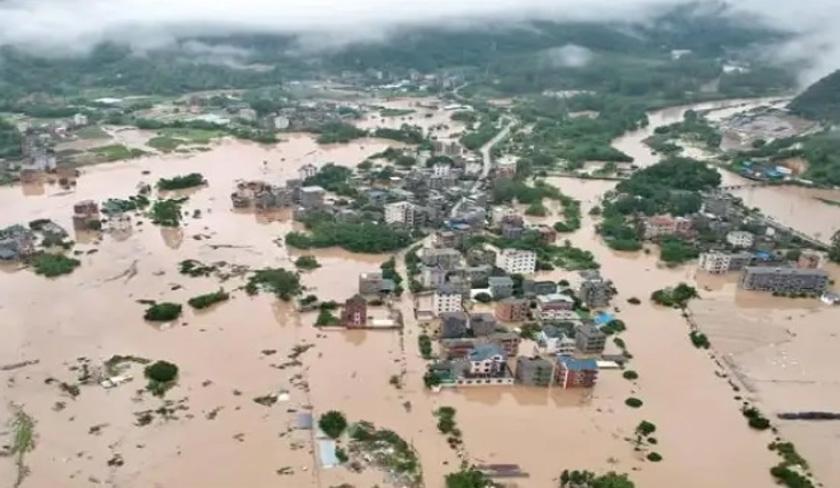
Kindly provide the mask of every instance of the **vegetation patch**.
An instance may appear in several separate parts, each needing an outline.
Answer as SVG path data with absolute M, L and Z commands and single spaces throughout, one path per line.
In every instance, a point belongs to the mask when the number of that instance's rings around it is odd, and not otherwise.
M 205 277 L 210 275 L 217 270 L 217 266 L 209 266 L 204 264 L 197 260 L 190 259 L 179 262 L 179 272 L 182 274 L 193 277 Z
M 150 211 L 150 215 L 153 223 L 159 225 L 166 227 L 179 227 L 182 218 L 181 209 L 182 204 L 188 199 L 181 198 L 179 199 L 167 199 L 155 201 Z
M 16 468 L 16 473 L 13 486 L 16 488 L 22 485 L 25 478 L 28 474 L 29 470 L 25 463 L 25 458 L 26 454 L 35 448 L 35 424 L 34 419 L 30 416 L 21 408 L 15 406 L 13 415 L 9 424 L 12 434 L 11 445 L 5 448 L 4 452 L 0 453 L 3 455 L 13 456 Z
M 710 349 L 710 341 L 706 335 L 698 331 L 691 331 L 689 335 L 690 339 L 692 343 L 696 348 L 703 349 Z
M 334 439 L 340 437 L 347 427 L 348 425 L 346 418 L 343 413 L 333 410 L 325 413 L 319 418 L 318 423 L 319 428 L 328 436 Z
M 560 480 L 560 488 L 635 488 L 634 483 L 630 480 L 626 474 L 619 474 L 612 472 L 602 475 L 597 475 L 591 471 L 565 470 L 561 473 Z
M 745 405 L 742 409 L 742 413 L 747 420 L 750 427 L 757 430 L 768 430 L 771 426 L 770 422 L 757 408 Z
M 287 245 L 300 249 L 321 248 L 337 246 L 352 252 L 369 253 L 382 253 L 398 250 L 408 245 L 411 241 L 410 235 L 405 232 L 380 223 L 360 222 L 338 222 L 333 217 L 324 215 L 307 217 L 303 221 L 309 231 L 308 233 L 291 232 L 286 235 L 285 241 Z
M 147 390 L 151 392 L 156 396 L 163 396 L 167 390 L 174 386 L 177 380 L 179 370 L 175 364 L 163 360 L 159 360 L 147 366 L 144 371 L 145 377 L 148 379 Z
M 207 182 L 200 173 L 189 173 L 191 174 L 177 176 L 170 178 L 161 178 L 157 183 L 157 189 L 167 191 L 186 189 L 205 185 Z
M 105 162 L 110 162 L 122 160 L 126 160 L 138 158 L 147 155 L 148 153 L 139 149 L 131 148 L 121 144 L 114 144 L 112 145 L 102 146 L 90 150 L 97 158 Z
M 308 255 L 298 257 L 295 261 L 295 266 L 300 269 L 305 270 L 313 270 L 319 268 L 321 265 L 314 256 Z
M 655 291 L 651 296 L 651 300 L 660 305 L 676 308 L 685 308 L 690 300 L 699 296 L 696 289 L 684 283 L 680 283 L 676 287 L 663 289 Z
M 254 272 L 248 279 L 245 290 L 248 294 L 253 295 L 262 290 L 272 293 L 282 300 L 287 301 L 302 293 L 303 289 L 297 274 L 282 268 L 265 268 Z
M 182 306 L 179 304 L 168 302 L 162 302 L 160 303 L 156 303 L 150 306 L 144 313 L 144 319 L 148 321 L 159 322 L 168 322 L 176 319 L 182 314 Z
M 432 358 L 432 343 L 431 339 L 427 334 L 423 333 L 418 336 L 418 344 L 421 355 L 424 359 L 428 360 Z
M 382 429 L 377 429 L 372 423 L 363 421 L 354 424 L 349 428 L 350 442 L 348 448 L 348 454 L 353 459 L 364 459 L 375 466 L 387 471 L 392 478 L 395 485 L 411 488 L 418 488 L 423 486 L 422 471 L 418 455 L 414 448 L 393 431 Z
M 630 397 L 625 400 L 625 404 L 628 406 L 632 408 L 639 408 L 643 405 L 643 401 L 637 398 L 633 397 Z
M 195 309 L 205 309 L 215 304 L 229 300 L 230 295 L 222 289 L 218 291 L 201 295 L 188 299 L 188 304 Z
M 36 274 L 48 277 L 55 277 L 72 273 L 81 263 L 79 260 L 65 256 L 61 254 L 39 253 L 31 258 L 31 264 Z

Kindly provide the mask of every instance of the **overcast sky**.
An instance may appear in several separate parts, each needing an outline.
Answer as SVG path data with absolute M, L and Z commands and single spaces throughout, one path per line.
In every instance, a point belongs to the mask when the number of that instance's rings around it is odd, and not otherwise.
M 641 20 L 664 7 L 687 2 L 689 0 L 235 0 L 0 0 L 0 45 L 11 44 L 54 55 L 81 54 L 101 40 L 114 40 L 130 43 L 139 48 L 156 47 L 190 35 L 239 32 L 304 33 L 321 35 L 332 44 L 349 40 L 386 38 L 389 32 L 412 25 L 483 25 L 491 21 L 507 22 L 534 19 L 581 20 Z M 819 54 L 819 72 L 840 68 L 840 29 L 835 29 L 829 24 L 840 19 L 840 0 L 733 0 L 735 10 L 762 15 L 772 25 L 804 33 L 798 42 L 779 50 L 780 55 Z

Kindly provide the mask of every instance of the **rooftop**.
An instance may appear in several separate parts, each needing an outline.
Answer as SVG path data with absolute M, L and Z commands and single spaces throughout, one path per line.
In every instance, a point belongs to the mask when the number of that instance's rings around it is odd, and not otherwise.
M 558 358 L 558 363 L 562 364 L 567 370 L 574 371 L 597 370 L 598 368 L 596 360 L 592 359 L 580 359 L 562 356 Z

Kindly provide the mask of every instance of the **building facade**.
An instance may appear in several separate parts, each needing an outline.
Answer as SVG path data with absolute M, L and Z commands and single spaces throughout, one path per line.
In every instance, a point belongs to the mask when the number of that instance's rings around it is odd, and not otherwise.
M 530 309 L 530 305 L 528 301 L 524 299 L 512 298 L 507 298 L 497 303 L 495 309 L 495 316 L 499 321 L 508 322 L 521 322 L 528 319 L 528 313 Z
M 504 249 L 497 255 L 496 266 L 501 269 L 510 274 L 531 274 L 535 272 L 536 266 L 536 254 L 534 251 L 511 249 Z
M 367 301 L 360 295 L 355 295 L 346 301 L 342 309 L 341 318 L 341 325 L 348 328 L 361 328 L 367 326 Z
M 412 203 L 403 201 L 387 204 L 384 208 L 384 217 L 387 224 L 403 225 L 409 227 L 415 227 L 416 206 Z
M 551 360 L 540 357 L 518 357 L 516 364 L 515 377 L 517 382 L 524 385 L 545 387 L 549 386 L 553 383 L 555 370 L 554 365 Z
M 460 291 L 447 285 L 444 285 L 437 288 L 433 295 L 432 306 L 434 314 L 438 316 L 443 313 L 463 311 L 463 296 Z
M 829 276 L 825 271 L 817 269 L 797 268 L 762 267 L 746 267 L 740 281 L 741 287 L 747 290 L 766 291 L 777 293 L 818 295 L 823 293 L 827 288 L 829 283 Z
M 580 387 L 585 388 L 590 388 L 594 386 L 597 380 L 598 370 L 597 363 L 592 359 L 577 359 L 569 357 L 561 357 L 557 359 L 555 384 L 563 389 Z

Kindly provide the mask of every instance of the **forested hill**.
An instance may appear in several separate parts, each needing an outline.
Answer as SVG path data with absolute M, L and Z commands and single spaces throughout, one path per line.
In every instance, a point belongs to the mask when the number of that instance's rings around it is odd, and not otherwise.
M 794 112 L 804 117 L 812 119 L 827 121 L 835 123 L 840 122 L 840 70 L 838 70 L 815 83 L 791 102 L 789 108 Z

